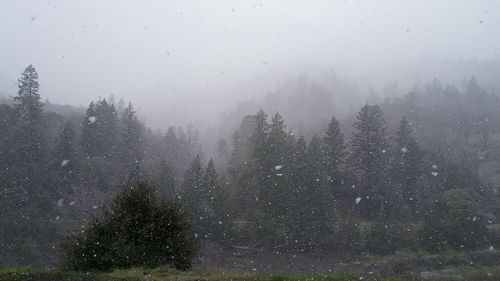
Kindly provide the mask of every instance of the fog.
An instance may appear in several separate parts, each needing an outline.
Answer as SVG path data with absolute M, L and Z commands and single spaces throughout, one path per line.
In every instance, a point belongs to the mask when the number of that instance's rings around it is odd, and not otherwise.
M 500 1 L 415 0 L 325 1 L 105 1 L 0 1 L 0 280 L 154 280 L 387 280 L 500 280 Z
M 379 89 L 388 82 L 397 80 L 402 95 L 416 83 L 427 82 L 436 76 L 448 83 L 457 83 L 475 74 L 485 86 L 495 87 L 492 73 L 482 75 L 480 66 L 486 63 L 498 74 L 500 36 L 500 2 L 494 1 L 270 1 L 136 1 L 125 4 L 121 1 L 17 1 L 13 3 L 2 1 L 0 13 L 0 82 L 0 94 L 13 95 L 16 90 L 16 80 L 23 67 L 31 63 L 36 66 L 40 74 L 41 95 L 52 102 L 86 107 L 90 101 L 113 94 L 133 102 L 148 125 L 163 129 L 170 125 L 193 122 L 200 127 L 208 126 L 222 112 L 231 110 L 238 101 L 256 99 L 275 90 L 285 80 L 304 73 L 313 78 L 330 71 L 359 84 L 359 102 L 363 102 L 370 86 Z

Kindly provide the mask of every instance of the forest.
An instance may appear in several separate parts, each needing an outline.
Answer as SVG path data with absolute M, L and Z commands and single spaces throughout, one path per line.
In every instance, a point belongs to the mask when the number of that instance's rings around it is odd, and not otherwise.
M 165 215 L 177 223 L 180 227 L 159 232 L 179 231 L 187 237 L 174 245 L 192 245 L 184 258 L 190 261 L 176 267 L 218 262 L 231 269 L 231 264 L 222 257 L 239 251 L 243 256 L 255 251 L 291 256 L 334 256 L 348 262 L 370 256 L 387 256 L 402 252 L 451 253 L 482 251 L 495 253 L 500 243 L 497 220 L 500 210 L 498 192 L 500 101 L 496 94 L 483 89 L 475 78 L 471 78 L 463 88 L 443 84 L 437 79 L 408 93 L 376 103 L 366 102 L 355 111 L 341 117 L 331 116 L 325 124 L 315 124 L 322 129 L 304 134 L 289 127 L 279 112 L 265 112 L 261 109 L 242 118 L 238 127 L 224 129 L 231 132 L 231 138 L 206 141 L 193 126 L 169 128 L 165 131 L 151 129 L 139 119 L 133 103 L 102 98 L 91 102 L 86 110 L 43 102 L 39 92 L 38 74 L 31 64 L 20 74 L 17 95 L 1 100 L 0 113 L 0 266 L 24 265 L 49 268 L 67 263 L 68 238 L 89 233 L 86 242 L 119 232 L 99 227 L 95 217 L 105 216 L 104 222 L 122 214 L 125 221 L 117 224 L 126 234 L 138 226 L 127 222 L 127 214 L 141 213 L 146 204 L 167 208 Z M 95 253 L 86 263 L 87 269 L 106 267 Z M 204 149 L 206 143 L 216 143 L 216 149 Z M 315 97 L 305 90 L 302 99 Z M 127 262 L 118 267 L 130 267 L 138 264 Z M 167 201 L 151 201 L 154 196 Z

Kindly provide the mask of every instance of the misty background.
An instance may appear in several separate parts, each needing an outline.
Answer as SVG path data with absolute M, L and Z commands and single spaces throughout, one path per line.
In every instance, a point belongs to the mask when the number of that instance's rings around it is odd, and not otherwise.
M 437 77 L 443 82 L 460 86 L 473 75 L 488 92 L 499 88 L 500 62 L 499 49 L 500 37 L 494 35 L 500 33 L 500 1 L 265 1 L 135 1 L 124 5 L 119 1 L 18 1 L 15 6 L 3 0 L 0 6 L 0 36 L 3 50 L 0 54 L 0 96 L 15 95 L 17 78 L 23 66 L 34 64 L 40 73 L 41 96 L 53 103 L 74 105 L 86 108 L 91 100 L 113 96 L 134 102 L 143 121 L 153 128 L 163 130 L 172 125 L 184 126 L 191 122 L 203 132 L 237 110 L 239 117 L 255 112 L 255 107 L 265 106 L 270 93 L 289 92 L 286 81 L 300 77 L 316 84 L 331 96 L 334 114 L 344 114 L 362 105 L 371 94 L 382 96 L 400 95 Z M 273 99 L 284 99 L 281 105 L 270 108 L 271 112 L 279 109 L 287 119 L 286 100 L 278 94 Z M 245 101 L 255 106 L 240 106 Z M 323 117 L 330 118 L 331 111 Z

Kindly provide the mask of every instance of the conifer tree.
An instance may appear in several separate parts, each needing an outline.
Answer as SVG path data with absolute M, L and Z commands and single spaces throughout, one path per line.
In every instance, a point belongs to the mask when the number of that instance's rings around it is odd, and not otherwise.
M 96 149 L 97 139 L 98 123 L 96 123 L 97 119 L 95 105 L 94 101 L 91 101 L 86 111 L 85 118 L 82 124 L 82 131 L 81 144 L 83 152 L 85 153 L 87 157 L 92 157 L 97 154 L 97 147 Z
M 191 268 L 193 258 L 195 254 L 195 245 L 190 225 L 186 218 L 181 205 L 174 201 L 166 201 L 157 197 L 154 189 L 148 182 L 139 182 L 135 184 L 130 183 L 115 197 L 111 205 L 105 208 L 102 215 L 93 219 L 83 232 L 79 231 L 67 237 L 61 245 L 64 253 L 64 265 L 66 269 L 89 271 L 94 270 L 108 271 L 118 268 L 170 266 L 180 270 L 186 270 Z
M 395 174 L 396 180 L 400 183 L 402 200 L 413 210 L 415 208 L 416 194 L 415 188 L 419 178 L 422 173 L 422 153 L 421 149 L 413 136 L 413 130 L 408 120 L 404 117 L 400 120 L 400 125 L 396 134 L 396 140 L 397 146 L 393 156 L 395 156 L 394 161 Z
M 29 165 L 41 160 L 42 156 L 43 142 L 43 138 L 40 127 L 42 120 L 43 105 L 40 100 L 38 79 L 39 77 L 35 68 L 30 64 L 23 72 L 20 79 L 18 79 L 18 89 L 17 96 L 14 97 L 15 102 L 15 108 L 18 118 L 16 133 L 17 153 L 21 160 L 21 162 Z
M 282 118 L 278 112 L 273 117 L 271 121 L 269 133 L 267 140 L 267 145 L 269 150 L 270 156 L 274 163 L 278 163 L 285 160 L 286 152 L 287 138 L 287 134 L 285 130 L 286 126 Z
M 203 187 L 203 170 L 200 156 L 197 155 L 190 165 L 186 171 L 184 175 L 184 179 L 182 184 L 183 200 L 186 211 L 190 215 L 193 227 L 198 236 L 205 234 L 203 229 L 205 221 L 204 207 L 206 207 L 202 205 L 203 198 L 200 196 L 204 194 Z
M 354 125 L 355 131 L 353 134 L 351 142 L 351 165 L 361 178 L 362 187 L 364 195 L 368 200 L 368 206 L 364 210 L 366 214 L 371 216 L 378 215 L 382 209 L 382 204 L 385 202 L 384 195 L 388 193 L 384 180 L 386 180 L 386 172 L 388 167 L 389 155 L 388 139 L 385 122 L 382 111 L 378 105 L 365 105 L 358 113 Z
M 200 194 L 200 196 L 205 202 L 203 204 L 205 208 L 203 209 L 205 220 L 206 233 L 215 240 L 221 242 L 225 241 L 228 236 L 230 228 L 230 216 L 225 192 L 219 182 L 218 175 L 213 161 L 211 158 L 204 171 L 202 182 L 203 187 L 201 191 L 205 194 Z
M 327 129 L 323 138 L 323 160 L 328 178 L 329 181 L 333 187 L 341 182 L 340 167 L 345 155 L 345 147 L 344 136 L 341 131 L 339 123 L 334 116 L 330 121 Z
M 289 248 L 296 250 L 302 249 L 307 242 L 306 239 L 308 231 L 304 224 L 309 217 L 308 210 L 303 206 L 306 204 L 305 197 L 308 196 L 308 179 L 306 170 L 308 164 L 306 160 L 308 158 L 307 149 L 307 143 L 304 136 L 300 136 L 293 145 L 290 159 L 288 163 L 289 168 L 288 169 L 289 173 L 288 178 L 289 186 L 287 190 L 289 193 L 287 197 L 288 212 L 287 221 L 287 229 L 288 233 L 286 243 Z
M 303 208 L 306 216 L 302 226 L 307 230 L 307 244 L 311 249 L 316 248 L 320 248 L 328 243 L 328 237 L 331 232 L 334 215 L 334 201 L 331 192 L 328 187 L 327 175 L 324 171 L 322 161 L 321 138 L 315 134 L 312 138 L 307 151 L 306 166 L 304 177 L 307 181 L 305 186 L 306 190 L 302 197 L 304 202 Z
M 375 183 L 383 177 L 383 173 L 387 167 L 388 153 L 388 139 L 385 122 L 382 111 L 378 105 L 371 106 L 365 105 L 357 115 L 354 123 L 354 127 L 356 130 L 353 135 L 351 143 L 352 149 L 352 164 L 356 170 Z
M 291 140 L 285 130 L 286 127 L 284 121 L 277 112 L 273 117 L 269 126 L 269 132 L 266 139 L 263 150 L 266 152 L 262 166 L 261 173 L 260 197 L 264 223 L 270 232 L 272 232 L 273 238 L 278 245 L 282 246 L 286 246 L 289 239 L 288 232 L 289 232 L 290 202 L 293 191 L 293 187 L 290 185 L 289 146 Z
M 82 139 L 81 143 L 83 150 L 88 158 L 97 157 L 103 157 L 106 159 L 113 157 L 116 150 L 117 143 L 118 123 L 117 114 L 114 105 L 109 105 L 105 99 L 95 102 L 91 102 L 87 110 L 85 118 L 82 125 Z
M 139 121 L 136 115 L 136 112 L 131 102 L 124 110 L 122 116 L 120 129 L 121 131 L 121 151 L 122 161 L 125 163 L 131 163 L 131 165 L 138 166 L 143 160 L 144 149 L 143 146 L 143 125 Z M 126 167 L 127 170 L 130 170 L 135 167 Z
M 269 124 L 267 122 L 267 115 L 261 108 L 255 116 L 255 123 L 253 134 L 251 140 L 253 151 L 253 157 L 255 160 L 256 170 L 260 171 L 263 174 L 267 164 L 268 154 L 269 149 L 267 146 L 267 140 L 269 128 Z

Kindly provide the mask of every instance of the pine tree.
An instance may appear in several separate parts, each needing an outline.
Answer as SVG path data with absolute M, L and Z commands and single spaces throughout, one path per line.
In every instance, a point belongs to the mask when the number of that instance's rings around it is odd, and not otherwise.
M 277 112 L 273 117 L 269 126 L 269 131 L 262 151 L 266 151 L 261 169 L 260 196 L 264 223 L 273 236 L 276 245 L 287 247 L 289 238 L 287 234 L 289 230 L 290 205 L 289 205 L 293 190 L 289 183 L 290 170 L 289 163 L 289 145 L 292 140 L 290 140 L 285 130 L 286 127 L 284 121 Z
M 269 129 L 269 125 L 267 122 L 267 115 L 261 108 L 255 116 L 254 125 L 255 123 L 253 134 L 251 138 L 253 153 L 254 162 L 256 166 L 256 170 L 261 171 L 261 176 L 265 176 L 265 172 L 263 170 L 267 167 L 267 162 L 269 149 L 267 146 L 267 140 Z M 262 181 L 263 177 L 259 180 Z
M 117 150 L 118 132 L 118 119 L 116 110 L 114 105 L 110 104 L 104 99 L 97 103 L 97 109 L 96 107 L 97 115 L 97 123 L 99 127 L 98 136 L 99 137 L 98 146 L 100 155 L 108 159 L 112 158 Z
M 253 149 L 249 143 L 250 141 L 250 137 L 245 138 L 238 129 L 233 135 L 231 156 L 228 167 L 229 182 L 233 188 L 232 193 L 235 213 L 240 217 L 250 218 L 255 215 L 256 205 L 258 201 L 259 195 L 256 182 L 256 165 L 252 160 L 254 155 L 251 151 Z
M 396 134 L 396 140 L 397 146 L 394 155 L 395 156 L 394 161 L 395 174 L 396 180 L 400 183 L 402 200 L 410 207 L 412 211 L 415 211 L 416 191 L 416 185 L 422 173 L 422 153 L 421 149 L 413 136 L 413 130 L 408 120 L 404 116 L 400 122 L 399 128 Z
M 287 239 L 285 244 L 291 249 L 297 250 L 304 249 L 304 245 L 306 245 L 308 241 L 306 239 L 308 232 L 304 224 L 308 219 L 307 208 L 305 208 L 305 197 L 308 196 L 307 191 L 308 182 L 307 173 L 308 164 L 306 160 L 308 156 L 307 151 L 307 143 L 304 136 L 300 136 L 293 145 L 290 161 L 288 163 L 288 179 L 289 185 L 287 190 L 289 193 L 287 197 L 287 205 L 289 206 L 287 220 Z
M 324 146 L 323 147 L 323 163 L 324 163 L 329 182 L 330 182 L 332 187 L 338 185 L 341 181 L 340 165 L 344 159 L 345 153 L 345 149 L 344 136 L 340 129 L 339 123 L 335 117 L 332 117 L 329 124 L 324 136 L 323 139 Z
M 82 139 L 81 143 L 83 150 L 88 158 L 98 157 L 102 157 L 106 159 L 111 159 L 116 151 L 117 142 L 118 124 L 117 114 L 114 105 L 109 105 L 105 99 L 95 102 L 91 102 L 87 110 L 85 118 L 82 125 Z
M 288 144 L 289 140 L 285 128 L 286 126 L 281 116 L 277 112 L 273 117 L 271 121 L 269 133 L 266 143 L 268 150 L 266 165 L 263 167 L 268 179 L 267 185 L 263 188 L 262 198 L 271 203 L 267 210 L 271 211 L 270 215 L 279 220 L 283 221 L 287 215 L 287 198 L 289 194 L 288 186 L 289 166 L 289 149 Z
M 87 157 L 92 157 L 97 154 L 97 146 L 96 148 L 97 140 L 97 136 L 98 124 L 96 123 L 97 119 L 95 105 L 96 104 L 92 101 L 89 105 L 86 112 L 84 120 L 82 124 L 82 135 L 81 144 L 83 152 L 85 153 Z
M 6 255 L 19 255 L 27 261 L 35 256 L 37 251 L 47 250 L 43 243 L 47 243 L 53 233 L 53 227 L 48 218 L 52 208 L 50 195 L 52 195 L 52 186 L 48 186 L 49 179 L 47 172 L 48 164 L 45 160 L 45 142 L 43 129 L 43 106 L 39 93 L 38 74 L 33 66 L 29 65 L 23 72 L 18 80 L 18 91 L 14 99 L 15 122 L 10 137 L 12 146 L 7 149 L 9 153 L 7 177 L 1 181 L 7 181 L 4 187 L 4 195 L 0 203 L 3 223 L 0 227 L 0 236 L 3 241 L 0 246 L 0 251 Z M 3 199 L 7 199 L 6 203 Z
M 130 102 L 123 112 L 122 116 L 120 129 L 121 131 L 121 155 L 123 163 L 130 163 L 131 165 L 138 166 L 143 160 L 144 149 L 143 146 L 143 125 L 139 121 L 136 115 L 136 112 L 132 104 Z M 129 170 L 134 168 L 129 166 L 124 169 Z
M 201 237 L 204 238 L 204 227 L 205 219 L 203 210 L 205 206 L 201 205 L 204 198 L 202 198 L 203 192 L 203 170 L 200 156 L 197 155 L 190 165 L 186 171 L 184 175 L 184 179 L 182 185 L 182 189 L 183 195 L 182 200 L 186 209 L 186 211 L 190 216 L 195 233 L 199 236 L 202 235 Z
M 332 221 L 334 217 L 334 202 L 332 194 L 328 187 L 327 175 L 324 171 L 322 161 L 321 138 L 315 134 L 312 138 L 307 151 L 306 167 L 304 176 L 307 180 L 305 185 L 306 191 L 302 196 L 305 204 L 302 206 L 305 210 L 306 219 L 303 223 L 304 228 L 307 229 L 307 246 L 314 248 L 320 248 L 328 244 L 328 236 L 330 235 L 332 227 Z
M 378 105 L 371 106 L 365 105 L 357 115 L 354 124 L 356 131 L 353 135 L 351 143 L 352 149 L 352 164 L 356 170 L 375 183 L 380 180 L 387 166 L 388 154 L 388 139 L 385 122 L 382 111 Z
M 366 214 L 371 216 L 379 214 L 383 207 L 385 201 L 384 197 L 388 192 L 386 182 L 386 173 L 388 166 L 389 157 L 388 156 L 389 152 L 388 139 L 385 122 L 382 111 L 378 105 L 365 105 L 357 115 L 354 124 L 355 131 L 353 134 L 351 142 L 351 165 L 361 178 L 362 187 L 369 202 L 369 206 L 364 210 Z
M 228 236 L 230 228 L 230 218 L 226 195 L 220 184 L 214 162 L 211 158 L 204 171 L 202 182 L 202 192 L 205 193 L 200 196 L 205 202 L 203 203 L 204 209 L 203 209 L 205 221 L 205 232 L 213 239 L 220 242 L 224 242 Z
M 271 121 L 269 133 L 267 140 L 267 146 L 269 150 L 270 156 L 274 163 L 279 163 L 285 160 L 287 144 L 287 134 L 285 130 L 286 126 L 282 118 L 278 112 L 273 117 Z
M 43 110 L 43 105 L 40 100 L 39 90 L 38 75 L 35 68 L 30 64 L 23 72 L 20 79 L 18 81 L 18 91 L 17 96 L 14 97 L 15 102 L 15 107 L 18 117 L 16 137 L 18 149 L 17 148 L 17 153 L 23 163 L 25 163 L 29 165 L 41 160 L 42 156 L 43 143 L 43 139 L 41 131 L 42 114 Z

